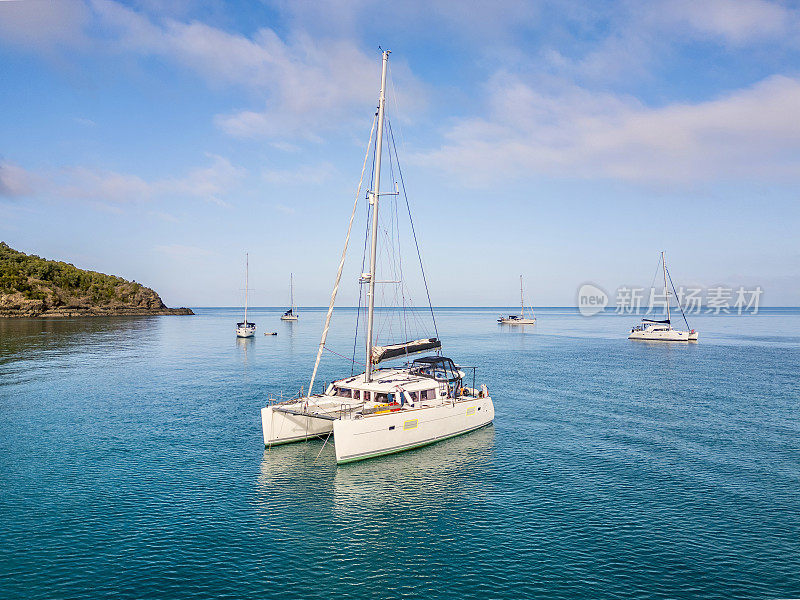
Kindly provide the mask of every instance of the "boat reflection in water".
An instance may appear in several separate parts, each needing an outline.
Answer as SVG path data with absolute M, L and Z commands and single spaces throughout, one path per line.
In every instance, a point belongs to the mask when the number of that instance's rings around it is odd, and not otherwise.
M 439 443 L 437 447 L 425 447 L 399 455 L 390 455 L 372 460 L 341 465 L 335 471 L 333 493 L 333 509 L 337 516 L 344 517 L 358 511 L 365 506 L 381 504 L 380 499 L 385 499 L 387 507 L 394 516 L 400 510 L 406 519 L 417 513 L 423 515 L 428 514 L 431 504 L 460 502 L 467 497 L 471 503 L 487 491 L 484 474 L 494 455 L 494 425 L 475 430 L 470 436 L 459 436 Z M 335 455 L 332 450 L 328 461 Z
M 491 425 L 475 431 L 470 436 L 458 436 L 431 446 L 365 461 L 336 466 L 334 444 L 315 441 L 277 446 L 264 450 L 256 487 L 256 495 L 260 513 L 273 516 L 278 507 L 286 506 L 288 510 L 299 510 L 298 500 L 316 511 L 332 500 L 332 511 L 342 516 L 351 516 L 381 498 L 391 499 L 392 511 L 403 510 L 406 516 L 425 509 L 429 504 L 457 501 L 468 497 L 472 502 L 487 491 L 484 474 L 493 459 L 495 428 Z M 297 477 L 298 465 L 313 467 L 303 470 L 303 477 Z

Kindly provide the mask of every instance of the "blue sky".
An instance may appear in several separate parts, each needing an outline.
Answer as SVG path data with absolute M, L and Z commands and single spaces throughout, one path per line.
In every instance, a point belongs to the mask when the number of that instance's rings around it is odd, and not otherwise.
M 528 293 L 537 305 L 574 305 L 577 286 L 590 280 L 612 291 L 622 285 L 649 285 L 661 249 L 666 250 L 676 284 L 762 286 L 766 305 L 800 305 L 800 202 L 800 6 L 766 1 L 565 2 L 317 2 L 33 2 L 0 1 L 0 238 L 15 248 L 140 281 L 155 288 L 169 305 L 239 305 L 244 251 L 250 252 L 254 304 L 284 305 L 291 270 L 300 305 L 327 304 L 360 171 L 379 86 L 379 45 L 392 50 L 389 114 L 402 142 L 399 149 L 435 305 L 506 305 L 515 303 L 519 273 L 526 275 Z M 354 304 L 360 250 L 350 258 L 340 302 Z

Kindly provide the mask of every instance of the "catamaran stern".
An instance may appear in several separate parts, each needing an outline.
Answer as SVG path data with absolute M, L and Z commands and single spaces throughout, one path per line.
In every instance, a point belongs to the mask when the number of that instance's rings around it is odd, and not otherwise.
M 295 414 L 299 412 L 274 406 L 268 406 L 261 409 L 261 418 L 264 443 L 266 447 L 309 439 L 329 435 L 333 428 L 333 421 L 327 419 Z

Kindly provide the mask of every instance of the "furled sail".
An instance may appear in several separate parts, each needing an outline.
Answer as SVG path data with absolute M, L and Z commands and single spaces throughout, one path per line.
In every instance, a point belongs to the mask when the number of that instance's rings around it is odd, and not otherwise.
M 376 364 L 382 361 L 407 355 L 441 348 L 441 342 L 436 338 L 427 338 L 395 344 L 382 346 L 373 346 L 372 351 L 372 363 Z

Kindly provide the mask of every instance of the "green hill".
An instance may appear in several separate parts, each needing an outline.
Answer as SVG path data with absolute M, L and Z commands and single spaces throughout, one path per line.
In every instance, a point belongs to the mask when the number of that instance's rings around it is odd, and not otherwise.
M 138 283 L 114 276 L 77 268 L 72 264 L 45 259 L 14 250 L 4 242 L 0 242 L 0 317 L 50 317 L 81 316 L 194 314 L 189 308 L 170 309 L 166 307 L 155 291 Z

